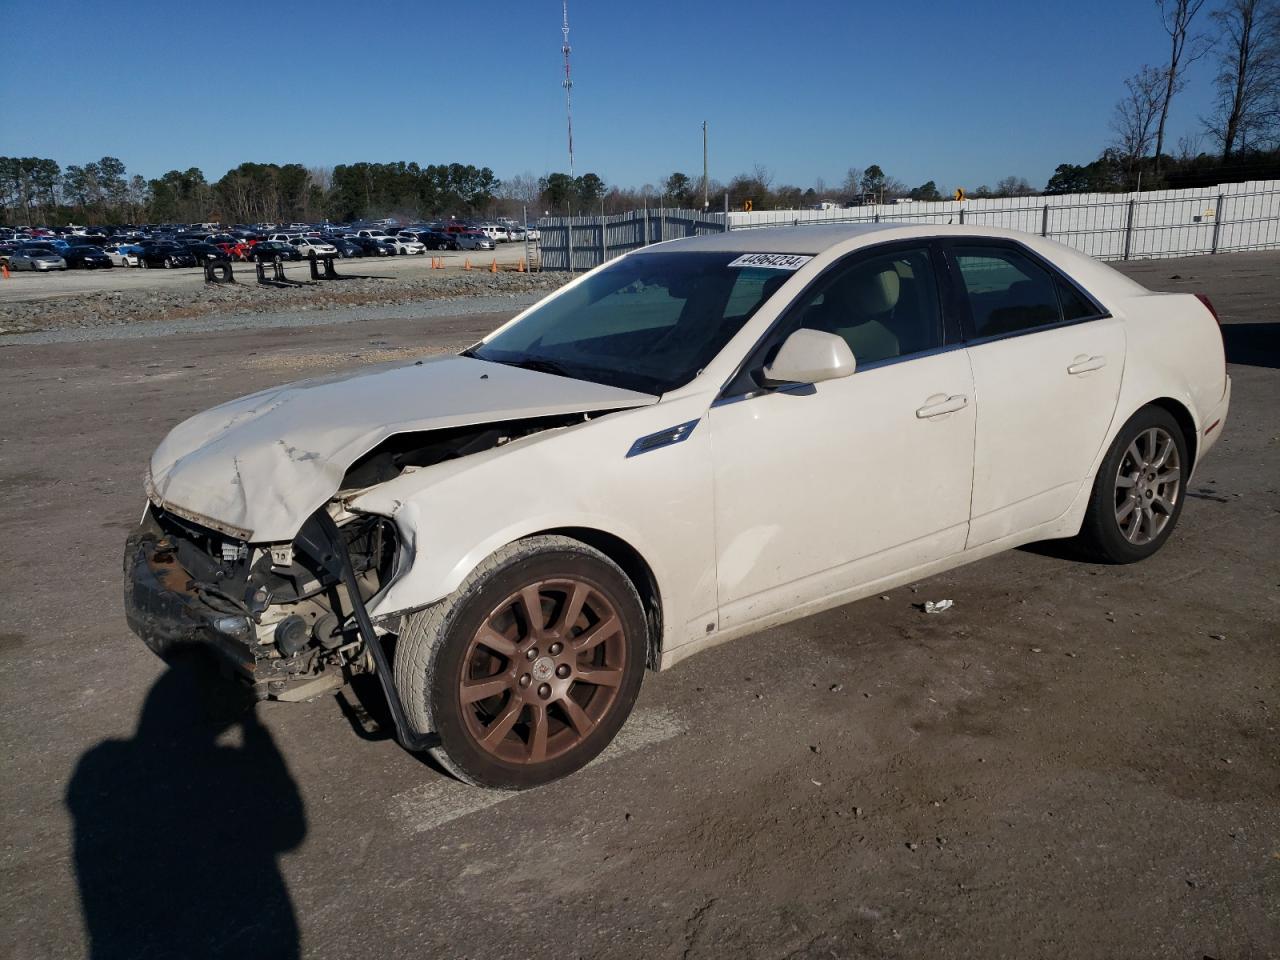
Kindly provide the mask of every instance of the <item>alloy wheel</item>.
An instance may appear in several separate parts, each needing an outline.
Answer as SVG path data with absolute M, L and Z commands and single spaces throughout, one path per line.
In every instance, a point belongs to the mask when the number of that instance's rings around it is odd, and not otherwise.
M 1181 493 L 1181 464 L 1177 443 L 1167 431 L 1153 426 L 1139 434 L 1127 448 L 1118 468 L 1115 484 L 1115 518 L 1122 534 L 1129 543 L 1139 546 L 1147 544 L 1160 536 L 1172 518 Z
M 581 579 L 565 578 L 535 582 L 510 595 L 489 613 L 470 641 L 465 654 L 459 684 L 459 698 L 467 731 L 480 748 L 506 763 L 537 764 L 564 755 L 582 743 L 614 707 L 624 675 L 629 639 L 613 603 L 595 586 Z

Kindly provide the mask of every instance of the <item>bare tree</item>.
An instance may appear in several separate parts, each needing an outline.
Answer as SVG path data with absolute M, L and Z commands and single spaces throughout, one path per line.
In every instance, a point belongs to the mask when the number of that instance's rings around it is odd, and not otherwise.
M 1200 155 L 1202 136 L 1198 134 L 1188 134 L 1179 138 L 1177 146 L 1177 158 L 1180 164 L 1187 165 Z
M 773 172 L 764 164 L 756 163 L 753 170 L 752 178 L 760 183 L 767 191 L 772 185 L 774 178 Z
M 861 183 L 863 178 L 864 172 L 862 168 L 854 167 L 850 167 L 847 172 L 841 187 L 841 192 L 844 199 L 849 199 L 861 193 Z
M 1140 71 L 1125 81 L 1127 92 L 1114 109 L 1111 126 L 1116 135 L 1115 146 L 1125 159 L 1127 172 L 1131 175 L 1139 160 L 1146 155 L 1151 145 L 1164 100 L 1165 71 L 1145 64 Z
M 1207 0 L 1155 0 L 1160 12 L 1162 25 L 1170 38 L 1170 57 L 1165 71 L 1163 93 L 1161 97 L 1155 144 L 1155 170 L 1158 175 L 1160 168 L 1160 156 L 1163 150 L 1168 113 L 1173 96 L 1181 89 L 1183 82 L 1183 73 L 1188 65 L 1204 56 L 1211 47 L 1207 38 L 1191 33 L 1191 25 Z
M 1264 139 L 1280 125 L 1280 4 L 1275 0 L 1227 0 L 1223 8 L 1211 14 L 1220 31 L 1217 54 L 1219 67 L 1215 82 L 1217 92 L 1214 113 L 1206 124 L 1212 137 L 1219 142 L 1224 160 Z
M 1026 178 L 1012 175 L 1001 179 L 997 184 L 994 192 L 997 197 L 1010 197 L 1029 196 L 1034 194 L 1034 190 Z

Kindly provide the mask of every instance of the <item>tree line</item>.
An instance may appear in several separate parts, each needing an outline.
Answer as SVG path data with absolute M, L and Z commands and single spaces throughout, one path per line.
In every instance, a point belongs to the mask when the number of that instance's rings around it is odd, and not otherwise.
M 90 224 L 223 222 L 228 223 L 345 221 L 394 214 L 417 217 L 478 214 L 492 207 L 500 182 L 489 168 L 457 163 L 421 166 L 413 162 L 344 164 L 329 168 L 306 165 L 244 162 L 211 183 L 200 169 L 171 170 L 154 180 L 128 174 L 124 163 L 114 156 L 64 168 L 49 158 L 0 157 L 0 219 L 7 223 L 29 225 L 75 222 Z

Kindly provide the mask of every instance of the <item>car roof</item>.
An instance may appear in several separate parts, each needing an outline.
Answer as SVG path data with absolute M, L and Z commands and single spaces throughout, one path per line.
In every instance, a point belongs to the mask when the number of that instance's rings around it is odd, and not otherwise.
M 627 256 L 643 256 L 671 252 L 774 253 L 817 256 L 834 247 L 858 240 L 847 247 L 851 250 L 878 242 L 939 238 L 985 238 L 1013 240 L 1030 248 L 1053 262 L 1095 293 L 1099 287 L 1116 295 L 1134 295 L 1148 292 L 1145 288 L 1109 266 L 1057 241 L 1024 231 L 962 224 L 918 224 L 882 222 L 880 223 L 807 225 L 745 229 L 662 242 L 632 252 Z
M 746 228 L 669 241 L 648 247 L 638 252 L 702 251 L 817 255 L 836 245 L 861 238 L 867 243 L 899 239 L 962 237 L 979 237 L 1002 238 L 1026 242 L 1039 237 L 1022 231 L 963 224 L 913 223 L 883 221 L 878 223 L 805 224 L 774 227 Z

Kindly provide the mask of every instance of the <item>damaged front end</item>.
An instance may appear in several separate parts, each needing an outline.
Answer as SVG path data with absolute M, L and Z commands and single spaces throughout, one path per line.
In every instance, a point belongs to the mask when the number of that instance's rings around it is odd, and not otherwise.
M 190 643 L 212 647 L 233 672 L 252 685 L 257 697 L 299 701 L 340 685 L 373 666 L 352 616 L 351 588 L 334 556 L 345 551 L 362 606 L 392 578 L 398 553 L 395 526 L 382 517 L 345 515 L 335 532 L 345 550 L 335 550 L 328 529 L 333 523 L 324 509 L 308 520 L 292 544 L 251 544 L 151 504 L 137 530 L 128 538 L 124 560 L 124 605 L 129 626 L 150 648 L 164 659 Z
M 530 435 L 588 420 L 590 414 L 573 414 L 393 435 L 348 466 L 333 500 L 307 518 L 290 543 L 254 543 L 244 532 L 196 512 L 160 502 L 154 490 L 142 523 L 127 541 L 124 561 L 126 614 L 130 627 L 161 658 L 185 644 L 211 645 L 235 674 L 251 683 L 259 699 L 304 700 L 346 683 L 355 674 L 378 670 L 377 655 L 368 641 L 375 628 L 361 629 L 366 607 L 411 560 L 394 523 L 385 516 L 349 512 L 343 504 L 358 494 L 407 473 L 493 449 Z M 396 617 L 376 628 L 382 635 L 399 624 Z M 354 604 L 348 578 L 354 583 L 360 602 Z M 349 561 L 350 578 L 342 568 Z

